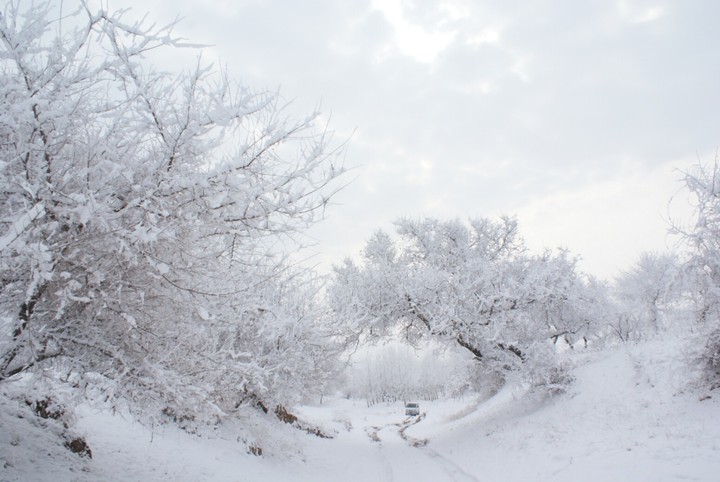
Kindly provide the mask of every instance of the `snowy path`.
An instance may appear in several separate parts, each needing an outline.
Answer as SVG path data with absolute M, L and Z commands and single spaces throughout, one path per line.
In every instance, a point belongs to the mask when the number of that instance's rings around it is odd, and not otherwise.
M 425 419 L 427 411 L 418 417 L 411 419 L 407 419 L 401 423 L 392 424 L 385 427 L 393 436 L 397 435 L 404 441 L 411 450 L 403 457 L 399 456 L 396 460 L 401 460 L 408 459 L 412 464 L 414 470 L 421 469 L 430 463 L 431 471 L 421 470 L 424 477 L 435 472 L 437 468 L 443 469 L 439 476 L 431 480 L 438 480 L 478 482 L 478 479 L 465 471 L 462 467 L 441 455 L 437 451 L 427 446 L 430 440 L 426 438 L 416 438 L 407 434 L 407 429 L 420 423 Z M 401 473 L 405 477 L 413 471 L 403 470 Z M 378 440 L 382 441 L 381 437 L 377 436 Z
M 427 445 L 427 439 L 410 435 L 407 430 L 425 421 L 425 415 L 413 418 L 403 416 L 403 404 L 384 405 L 368 408 L 349 403 L 332 411 L 305 408 L 305 415 L 317 420 L 330 414 L 335 423 L 341 422 L 343 426 L 353 427 L 337 434 L 336 440 L 312 442 L 306 449 L 308 472 L 292 480 L 322 481 L 329 480 L 400 482 L 431 480 L 461 482 L 478 482 L 476 478 L 454 462 L 447 459 Z M 336 450 L 341 447 L 348 451 L 346 455 L 337 454 Z M 328 451 L 332 451 L 334 456 L 328 457 Z
M 405 433 L 408 428 L 422 421 L 425 414 L 413 419 L 408 418 L 401 422 L 387 424 L 382 427 L 364 427 L 370 441 L 378 445 L 380 455 L 386 468 L 384 480 L 391 482 L 407 480 L 436 480 L 466 482 L 478 482 L 478 479 L 468 473 L 455 463 L 447 459 L 431 448 L 427 447 L 428 440 L 411 437 Z

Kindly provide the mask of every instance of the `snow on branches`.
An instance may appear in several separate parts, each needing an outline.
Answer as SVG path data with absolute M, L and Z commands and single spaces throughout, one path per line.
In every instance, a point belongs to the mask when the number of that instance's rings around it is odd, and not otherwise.
M 126 12 L 95 11 L 86 1 L 60 24 L 49 3 L 9 2 L 3 5 L 0 20 L 0 264 L 2 275 L 0 353 L 0 382 L 35 367 L 48 366 L 82 377 L 100 379 L 112 394 L 156 403 L 159 408 L 207 403 L 220 413 L 261 397 L 266 404 L 286 402 L 326 357 L 316 354 L 329 344 L 319 324 L 313 281 L 287 264 L 277 248 L 279 237 L 292 236 L 320 218 L 342 172 L 342 145 L 333 145 L 331 132 L 316 124 L 317 112 L 297 121 L 288 117 L 277 94 L 252 91 L 199 62 L 191 71 L 175 75 L 156 71 L 144 54 L 183 46 L 172 34 L 172 25 L 160 28 L 124 19 Z
M 498 221 L 475 219 L 466 224 L 459 221 L 441 221 L 434 219 L 412 220 L 404 219 L 396 222 L 398 239 L 380 231 L 369 240 L 363 252 L 361 265 L 349 260 L 335 269 L 335 280 L 328 294 L 337 319 L 346 322 L 341 329 L 352 342 L 398 333 L 411 343 L 427 337 L 460 346 L 468 351 L 489 371 L 501 373 L 517 370 L 544 378 L 549 372 L 554 344 L 575 345 L 593 335 L 603 314 L 605 300 L 602 291 L 576 271 L 575 261 L 564 251 L 534 255 L 527 254 L 513 218 L 504 217 Z

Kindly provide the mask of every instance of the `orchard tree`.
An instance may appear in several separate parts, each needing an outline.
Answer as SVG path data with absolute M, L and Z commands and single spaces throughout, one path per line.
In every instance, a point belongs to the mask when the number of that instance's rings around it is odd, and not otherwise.
M 203 406 L 220 415 L 250 402 L 266 408 L 292 401 L 323 368 L 332 347 L 327 333 L 317 321 L 321 313 L 314 301 L 318 285 L 289 262 L 278 247 L 320 218 L 341 174 L 342 145 L 333 145 L 330 132 L 318 122 L 317 112 L 297 121 L 287 117 L 278 94 L 253 91 L 230 81 L 225 74 L 199 62 L 193 68 L 178 75 L 159 71 L 146 59 L 184 46 L 172 33 L 173 25 L 161 28 L 126 19 L 126 12 L 112 12 L 81 1 L 72 14 L 57 13 L 49 3 L 8 1 L 0 14 L 0 383 L 30 370 L 50 368 L 81 385 L 93 381 L 111 396 L 134 400 L 136 406 L 177 413 Z
M 584 344 L 594 333 L 603 315 L 604 299 L 589 281 L 577 272 L 575 262 L 565 251 L 528 255 L 520 238 L 515 218 L 504 217 L 497 221 L 476 218 L 468 223 L 430 219 L 397 221 L 397 240 L 383 232 L 376 233 L 367 243 L 360 263 L 347 260 L 335 269 L 335 279 L 329 291 L 329 299 L 349 344 L 399 333 L 412 343 L 428 337 L 465 348 L 488 371 L 501 374 L 511 370 L 520 370 L 542 383 L 551 383 L 555 372 L 553 353 L 559 343 L 572 347 L 579 343 Z

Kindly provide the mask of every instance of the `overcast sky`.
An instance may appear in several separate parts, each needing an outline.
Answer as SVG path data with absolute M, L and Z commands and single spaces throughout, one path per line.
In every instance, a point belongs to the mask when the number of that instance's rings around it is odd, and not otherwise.
M 311 111 L 320 101 L 340 139 L 351 135 L 346 164 L 355 167 L 353 183 L 337 196 L 326 221 L 313 230 L 324 265 L 357 253 L 375 229 L 389 229 L 397 217 L 493 217 L 504 213 L 518 215 L 521 231 L 531 249 L 564 246 L 581 257 L 583 270 L 607 278 L 627 267 L 643 251 L 661 251 L 673 243 L 667 236 L 668 201 L 681 187 L 681 170 L 700 160 L 711 163 L 720 142 L 720 5 L 717 0 L 517 0 L 414 0 L 110 0 L 111 7 L 133 6 L 133 14 L 144 14 L 161 23 L 179 17 L 184 18 L 175 32 L 195 42 L 213 44 L 204 57 L 225 61 L 233 77 L 257 89 L 278 89 L 301 112 Z

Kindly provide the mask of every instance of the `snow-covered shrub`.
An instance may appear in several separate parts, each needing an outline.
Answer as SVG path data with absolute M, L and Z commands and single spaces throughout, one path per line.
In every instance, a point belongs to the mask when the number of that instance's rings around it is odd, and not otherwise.
M 102 388 L 110 398 L 124 398 L 147 414 L 171 413 L 173 417 L 213 419 L 248 403 L 291 403 L 312 384 L 321 384 L 332 344 L 319 321 L 322 314 L 314 299 L 318 284 L 289 263 L 277 246 L 319 218 L 334 189 L 332 183 L 342 171 L 338 164 L 340 150 L 330 147 L 331 133 L 315 126 L 316 114 L 296 121 L 285 117 L 279 96 L 235 85 L 221 73 L 201 64 L 179 75 L 157 71 L 147 56 L 183 46 L 172 34 L 172 26 L 157 28 L 82 1 L 72 14 L 54 12 L 52 3 L 6 1 L 0 12 L 0 271 L 0 383 L 33 368 L 50 368 Z

